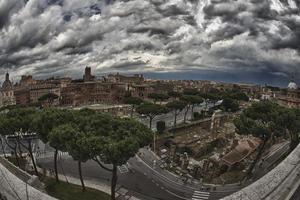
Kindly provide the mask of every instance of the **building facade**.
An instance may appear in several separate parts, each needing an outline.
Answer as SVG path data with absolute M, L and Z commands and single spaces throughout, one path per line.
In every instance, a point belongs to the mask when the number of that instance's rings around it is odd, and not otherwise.
M 121 102 L 122 99 L 125 94 L 126 89 L 124 84 L 110 83 L 105 83 L 98 81 L 93 82 L 74 82 L 69 85 L 61 90 L 60 105 L 65 106 L 75 106 L 95 104 L 112 104 Z
M 287 89 L 287 93 L 286 95 L 282 95 L 275 97 L 275 101 L 279 104 L 283 106 L 285 106 L 289 108 L 300 108 L 300 98 L 298 96 L 298 88 L 297 84 L 293 81 L 291 81 L 288 86 Z
M 91 68 L 90 67 L 86 67 L 85 70 L 85 75 L 84 73 L 83 78 L 84 82 L 87 82 L 94 81 L 95 77 L 93 76 L 91 72 Z
M 5 81 L 3 83 L 1 89 L 1 102 L 0 100 L 1 106 L 15 105 L 16 103 L 14 94 L 14 90 L 13 85 L 9 78 L 9 73 L 6 73 L 5 77 Z

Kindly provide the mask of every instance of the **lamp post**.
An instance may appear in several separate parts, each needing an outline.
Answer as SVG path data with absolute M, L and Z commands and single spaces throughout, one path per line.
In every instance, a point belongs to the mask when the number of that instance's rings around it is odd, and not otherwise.
M 4 157 L 6 158 L 6 155 L 4 147 L 3 138 L 1 136 L 1 144 Z
M 156 133 L 154 130 L 153 135 L 153 152 L 156 153 Z

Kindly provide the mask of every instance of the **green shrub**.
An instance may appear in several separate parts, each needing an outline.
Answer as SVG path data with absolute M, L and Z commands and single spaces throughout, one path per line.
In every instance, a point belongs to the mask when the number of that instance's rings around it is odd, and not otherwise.
M 160 135 L 161 134 L 165 131 L 166 127 L 165 121 L 158 121 L 156 125 L 157 131 Z

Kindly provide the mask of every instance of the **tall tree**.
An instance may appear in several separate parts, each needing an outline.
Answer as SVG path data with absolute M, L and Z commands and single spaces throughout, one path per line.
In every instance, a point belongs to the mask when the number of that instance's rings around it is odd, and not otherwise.
M 168 109 L 164 106 L 159 105 L 151 103 L 144 103 L 137 108 L 137 112 L 146 116 L 149 118 L 149 129 L 152 130 L 152 125 L 153 119 L 157 116 L 161 114 L 169 112 L 168 111 Z M 155 153 L 156 149 L 156 134 L 157 133 L 153 132 L 153 150 Z
M 32 124 L 32 122 L 36 115 L 37 111 L 36 109 L 32 108 L 17 108 L 10 110 L 7 112 L 5 117 L 9 120 L 10 125 L 9 126 L 9 131 L 11 135 L 10 137 L 16 141 L 17 141 L 18 145 L 23 147 L 28 153 L 31 159 L 33 166 L 35 174 L 38 176 L 38 171 L 36 166 L 35 159 L 33 154 L 32 143 L 35 138 L 35 133 Z
M 90 154 L 89 150 L 86 146 L 86 142 L 85 141 L 87 136 L 86 133 L 82 132 L 81 131 L 77 125 L 72 124 L 68 124 L 60 126 L 60 130 L 56 134 L 59 135 L 63 134 L 68 137 L 62 139 L 67 141 L 65 141 L 66 149 L 67 151 L 78 164 L 78 171 L 82 186 L 82 190 L 83 192 L 86 190 L 83 178 L 82 171 L 82 163 L 83 163 L 90 159 Z M 71 138 L 66 138 L 69 137 Z
M 188 112 L 189 112 L 191 107 L 190 100 L 190 95 L 185 95 L 181 97 L 180 96 L 180 101 L 184 102 L 185 104 L 184 119 L 184 123 L 186 123 L 187 117 Z
M 182 96 L 182 94 L 180 92 L 174 91 L 173 90 L 168 92 L 168 96 L 174 98 L 176 100 Z
M 126 105 L 127 104 L 131 105 L 131 111 L 130 116 L 132 119 L 133 115 L 133 114 L 135 107 L 143 103 L 143 100 L 141 98 L 135 97 L 131 97 L 131 96 L 129 97 L 125 97 L 123 101 Z
M 280 107 L 278 107 L 277 112 L 278 113 L 276 117 L 274 117 L 274 122 L 276 134 L 277 135 L 284 133 L 290 138 L 290 150 L 293 150 L 299 143 L 300 123 L 300 110 L 296 109 L 291 109 Z
M 138 105 L 137 109 L 136 109 L 138 113 L 147 116 L 149 119 L 149 127 L 151 130 L 152 126 L 152 123 L 154 118 L 159 115 L 167 112 L 167 109 L 163 106 L 151 103 L 144 103 L 139 106 Z
M 131 119 L 124 119 L 112 118 L 102 115 L 98 115 L 98 119 L 96 119 L 93 123 L 94 125 L 99 124 L 95 128 L 94 135 L 92 135 L 86 140 L 87 144 L 86 146 L 90 149 L 91 154 L 95 161 L 103 168 L 111 172 L 112 173 L 111 184 L 111 200 L 115 200 L 115 191 L 118 177 L 117 176 L 117 166 L 119 166 L 127 163 L 127 161 L 137 153 L 140 148 L 145 146 L 149 144 L 151 140 L 152 136 L 152 132 L 144 125 Z M 109 168 L 101 163 L 109 164 L 113 167 Z M 110 118 L 109 122 L 106 120 Z M 104 119 L 99 119 L 101 117 Z
M 180 98 L 181 101 L 186 102 L 186 107 L 184 115 L 184 124 L 186 121 L 187 115 L 190 109 L 191 109 L 191 119 L 193 116 L 193 114 L 195 106 L 199 105 L 199 104 L 203 103 L 203 99 L 200 96 L 196 95 L 185 95 Z
M 77 126 L 74 124 L 63 124 L 53 128 L 49 134 L 49 136 L 48 137 L 50 146 L 54 148 L 56 153 L 55 154 L 55 158 L 54 163 L 55 171 L 56 181 L 59 181 L 58 177 L 57 164 L 57 157 L 58 151 L 67 152 L 67 144 L 71 139 L 78 131 L 77 130 L 79 129 L 73 128 Z
M 223 110 L 230 112 L 235 112 L 239 110 L 239 105 L 238 101 L 230 98 L 224 98 L 222 103 L 221 106 Z
M 155 102 L 153 103 L 160 102 L 161 105 L 162 101 L 166 100 L 170 97 L 168 95 L 161 93 L 151 93 L 148 95 L 148 99 L 149 98 L 151 99 Z
M 268 141 L 273 141 L 269 139 L 279 136 L 283 136 L 284 131 L 289 134 L 293 132 L 298 134 L 300 130 L 300 126 L 297 125 L 297 118 L 290 109 L 282 107 L 277 104 L 273 103 L 269 101 L 262 101 L 264 102 L 255 103 L 243 111 L 239 118 L 237 118 L 234 122 L 238 134 L 251 134 L 256 137 L 260 138 L 262 141 L 257 156 L 254 161 L 252 165 L 249 169 L 248 175 L 250 175 L 255 165 L 260 158 Z
M 177 121 L 177 117 L 182 110 L 186 107 L 186 103 L 183 101 L 176 100 L 168 103 L 167 103 L 166 107 L 170 109 L 170 110 L 174 112 L 174 127 L 176 127 Z
M 0 116 L 0 135 L 2 136 L 3 140 L 8 147 L 12 150 L 15 157 L 16 162 L 18 167 L 21 167 L 20 164 L 19 158 L 17 150 L 18 144 L 16 140 L 14 140 L 12 144 L 8 141 L 8 137 L 9 135 L 13 135 L 15 134 L 13 124 L 11 121 L 13 120 L 6 117 L 6 113 L 1 113 Z M 5 152 L 4 153 L 5 155 Z
M 183 94 L 186 95 L 199 95 L 199 93 L 198 89 L 192 88 L 186 88 L 185 90 L 184 88 Z
M 74 117 L 73 112 L 67 110 L 52 108 L 49 108 L 42 110 L 39 114 L 33 121 L 33 126 L 35 130 L 39 137 L 45 144 L 49 142 L 49 135 L 52 130 L 57 127 L 61 125 L 74 122 Z M 54 154 L 54 166 L 56 181 L 59 181 L 57 167 L 58 149 L 53 146 L 51 146 L 55 149 Z

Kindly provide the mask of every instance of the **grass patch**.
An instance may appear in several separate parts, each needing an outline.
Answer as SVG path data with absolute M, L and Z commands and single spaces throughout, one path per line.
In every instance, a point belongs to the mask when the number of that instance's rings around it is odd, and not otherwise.
M 60 181 L 58 184 L 55 180 L 56 179 L 49 178 L 45 178 L 44 182 L 46 186 L 46 190 L 49 195 L 61 200 L 109 200 L 110 196 L 107 194 L 103 192 L 94 189 L 88 188 L 87 187 L 85 192 L 82 192 L 81 186 L 75 185 Z
M 21 169 L 25 169 L 26 163 L 26 159 L 22 157 L 17 158 L 19 159 L 20 167 Z M 13 164 L 13 165 L 18 166 L 17 161 L 15 157 L 7 157 L 7 160 Z

